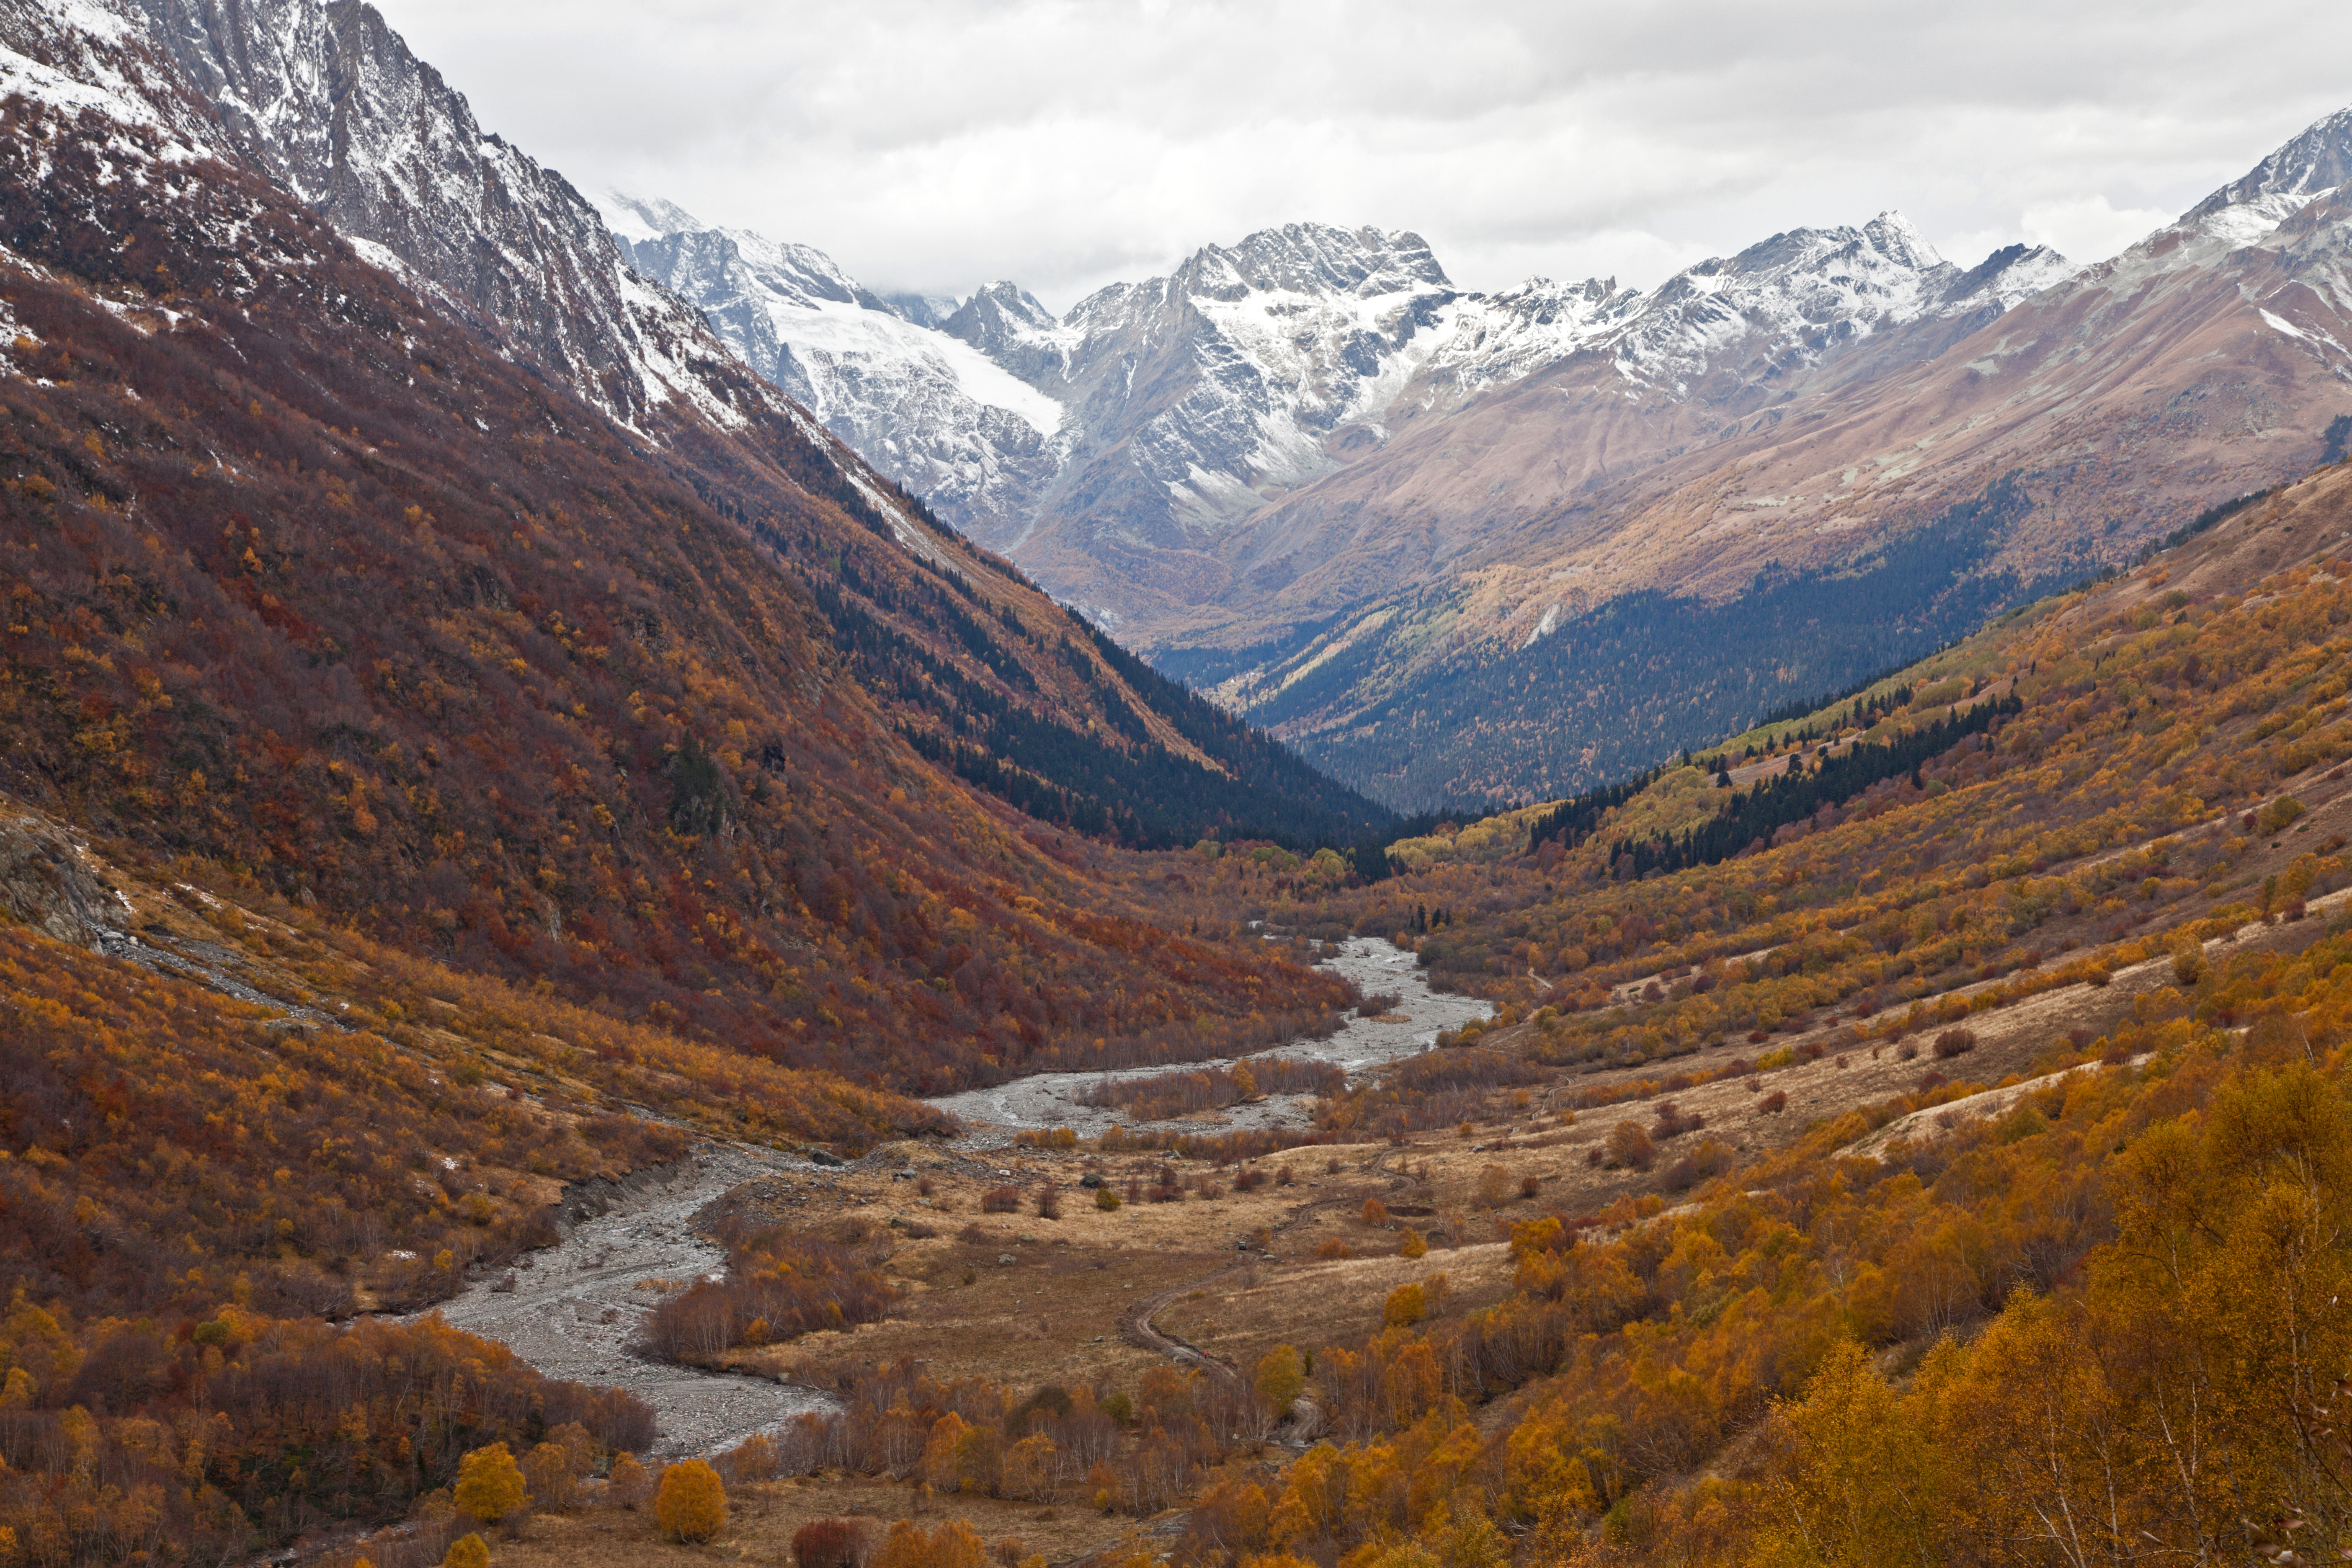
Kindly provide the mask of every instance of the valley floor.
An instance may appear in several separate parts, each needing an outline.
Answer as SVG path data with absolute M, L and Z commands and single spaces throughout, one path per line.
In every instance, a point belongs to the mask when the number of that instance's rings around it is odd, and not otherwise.
M 434 1310 L 450 1325 L 508 1346 L 545 1375 L 625 1389 L 651 1405 L 659 1426 L 658 1457 L 708 1453 L 834 1403 L 821 1394 L 761 1379 L 719 1374 L 649 1361 L 635 1346 L 651 1310 L 668 1291 L 725 1268 L 725 1251 L 696 1229 L 696 1215 L 747 1180 L 820 1182 L 824 1168 L 752 1146 L 707 1143 L 676 1164 L 638 1173 L 621 1183 L 612 1208 L 579 1223 L 558 1245 L 519 1256 L 510 1269 L 472 1284 L 461 1295 Z
M 1491 1016 L 1493 1004 L 1474 995 L 1431 991 L 1412 953 L 1380 937 L 1351 937 L 1339 943 L 1338 953 L 1320 965 L 1355 983 L 1366 996 L 1394 994 L 1401 999 L 1388 1013 L 1371 1017 L 1350 1015 L 1338 1033 L 1328 1037 L 1307 1037 L 1253 1056 L 1250 1060 L 1283 1058 L 1333 1063 L 1354 1077 L 1432 1047 L 1439 1032 Z M 1079 1097 L 1097 1083 L 1153 1078 L 1170 1069 L 1160 1067 L 1097 1073 L 1045 1073 L 936 1099 L 929 1103 L 961 1119 L 969 1131 L 959 1146 L 982 1150 L 1007 1143 L 1016 1132 L 1065 1127 L 1080 1138 L 1094 1138 L 1116 1124 L 1148 1131 L 1200 1130 L 1204 1119 L 1136 1121 L 1116 1108 L 1084 1105 Z M 1310 1126 L 1314 1095 L 1275 1095 L 1226 1109 L 1205 1121 L 1221 1131 Z M 1236 1058 L 1184 1064 L 1188 1069 L 1231 1068 Z

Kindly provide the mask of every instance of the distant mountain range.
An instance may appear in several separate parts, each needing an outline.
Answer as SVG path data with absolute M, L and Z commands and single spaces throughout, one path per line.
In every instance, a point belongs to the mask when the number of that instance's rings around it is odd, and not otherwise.
M 702 492 L 752 524 L 814 487 L 900 545 L 883 574 L 841 574 L 827 537 L 778 534 L 771 548 L 815 591 L 895 725 L 972 781 L 1054 819 L 1163 843 L 1215 825 L 1328 840 L 1367 831 L 1389 806 L 1566 794 L 1948 640 L 2013 601 L 2116 563 L 2213 503 L 2306 470 L 2352 401 L 2344 185 L 2352 110 L 2322 121 L 2125 255 L 2084 269 L 2044 249 L 2011 247 L 1962 268 L 1892 212 L 1856 228 L 1794 229 L 1640 291 L 1601 279 L 1465 292 L 1417 235 L 1297 223 L 1199 250 L 1167 276 L 1103 288 L 1058 318 L 1011 281 L 956 300 L 882 295 L 810 247 L 709 225 L 657 197 L 583 194 L 475 121 L 466 101 L 365 5 L 303 0 L 142 0 L 50 7 L 26 2 L 20 25 L 76 16 L 168 75 L 187 142 L 250 161 L 434 306 L 695 474 Z M 1022 628 L 939 598 L 943 574 L 1022 603 Z M 1343 783 L 1333 787 L 1230 716 L 1252 719 Z
M 2328 421 L 2352 405 L 2341 197 L 2352 111 L 2321 121 L 2124 257 L 2084 269 L 2042 247 L 2009 247 L 1962 268 L 1893 212 L 1857 228 L 1796 229 L 1685 270 L 1647 294 L 1601 279 L 1463 292 L 1417 235 L 1292 224 L 1197 252 L 1170 276 L 1102 289 L 1058 319 L 1009 281 L 955 304 L 880 298 L 810 249 L 702 226 L 664 203 L 611 195 L 602 205 L 639 268 L 704 308 L 718 332 L 857 450 L 1158 664 L 1267 723 L 1349 781 L 1395 802 L 1563 793 L 1935 645 L 2027 591 L 2095 572 L 2218 500 L 2304 470 L 2325 451 Z

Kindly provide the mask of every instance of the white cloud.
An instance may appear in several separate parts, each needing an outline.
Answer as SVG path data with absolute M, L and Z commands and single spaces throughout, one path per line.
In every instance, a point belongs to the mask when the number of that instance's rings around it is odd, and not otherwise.
M 2352 95 L 2338 67 L 2352 44 L 2352 7 L 2295 0 L 2055 6 L 2002 0 L 1965 7 L 1891 6 L 1857 0 L 1773 6 L 1724 0 L 1641 5 L 1477 0 L 1440 7 L 1398 0 L 1264 0 L 1252 4 L 1133 0 L 814 0 L 789 7 L 701 0 L 654 9 L 606 0 L 378 0 L 394 25 L 472 100 L 482 121 L 576 180 L 666 196 L 706 218 L 821 247 L 874 287 L 949 293 L 1009 275 L 1059 309 L 1104 281 L 1162 271 L 1198 246 L 1299 217 L 1418 230 L 1464 285 L 1502 288 L 1532 272 L 1650 285 L 1678 266 L 1797 226 L 1857 222 L 1897 206 L 1966 264 L 2000 239 L 2040 238 L 2086 262 L 2127 244 Z
M 2104 195 L 2040 204 L 2025 209 L 2020 225 L 2025 237 L 2032 243 L 2047 245 L 2086 262 L 2106 259 L 2179 215 L 2176 212 L 2155 208 L 2116 209 Z

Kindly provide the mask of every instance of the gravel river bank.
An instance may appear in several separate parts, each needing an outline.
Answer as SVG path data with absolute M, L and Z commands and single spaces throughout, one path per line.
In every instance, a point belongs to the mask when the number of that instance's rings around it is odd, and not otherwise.
M 627 1183 L 608 1212 L 581 1221 L 560 1243 L 518 1258 L 512 1289 L 499 1289 L 495 1279 L 476 1284 L 438 1309 L 451 1325 L 506 1345 L 548 1376 L 626 1389 L 654 1407 L 661 1435 L 656 1454 L 670 1457 L 705 1453 L 783 1424 L 803 1412 L 831 1408 L 830 1396 L 772 1381 L 709 1373 L 639 1358 L 629 1348 L 666 1289 L 651 1280 L 679 1287 L 725 1268 L 725 1253 L 691 1226 L 694 1215 L 733 1187 L 761 1175 L 818 1173 L 806 1162 L 740 1146 L 706 1145 L 661 1173 L 643 1173 Z
M 1083 1139 L 1097 1136 L 1115 1123 L 1145 1129 L 1241 1130 L 1308 1125 L 1313 1101 L 1308 1096 L 1270 1096 L 1261 1101 L 1226 1108 L 1213 1116 L 1155 1122 L 1129 1122 L 1118 1109 L 1087 1107 L 1078 1098 L 1101 1081 L 1146 1078 L 1190 1068 L 1233 1065 L 1233 1058 L 1208 1061 L 1094 1072 L 1042 1074 L 935 1099 L 929 1102 L 963 1119 L 969 1130 L 961 1146 L 982 1149 L 1004 1145 L 1019 1131 L 1067 1126 Z M 1349 1016 L 1344 1027 L 1329 1037 L 1295 1041 L 1245 1059 L 1287 1058 L 1333 1062 L 1353 1078 L 1433 1047 L 1437 1033 L 1490 1016 L 1492 1005 L 1480 998 L 1430 991 L 1413 954 L 1380 937 L 1352 937 L 1340 943 L 1339 952 L 1321 965 L 1352 979 L 1366 995 L 1394 994 L 1401 998 L 1391 1013 L 1376 1019 Z
M 709 1453 L 834 1404 L 825 1394 L 764 1379 L 708 1373 L 640 1358 L 630 1349 L 665 1293 L 725 1268 L 724 1252 L 692 1226 L 695 1215 L 733 1188 L 758 1178 L 782 1176 L 814 1188 L 837 1181 L 835 1173 L 767 1149 L 705 1143 L 678 1164 L 634 1176 L 609 1195 L 604 1212 L 580 1219 L 559 1244 L 519 1258 L 509 1289 L 501 1278 L 478 1281 L 438 1310 L 450 1324 L 506 1345 L 547 1375 L 629 1390 L 654 1407 L 661 1435 L 654 1453 L 664 1458 Z M 1409 953 L 1379 938 L 1355 938 L 1328 963 L 1370 994 L 1395 994 L 1401 1000 L 1382 1019 L 1355 1017 L 1331 1037 L 1297 1041 L 1258 1055 L 1328 1060 L 1354 1077 L 1432 1047 L 1437 1032 L 1489 1016 L 1482 999 L 1432 993 Z M 1121 1120 L 1117 1112 L 1078 1105 L 1076 1096 L 1106 1076 L 1129 1079 L 1172 1070 L 1173 1065 L 1109 1074 L 1046 1074 L 934 1100 L 969 1123 L 960 1146 L 981 1151 L 1007 1144 L 1017 1131 L 1061 1125 L 1090 1137 Z M 1138 1124 L 1229 1128 L 1306 1125 L 1313 1101 L 1305 1096 L 1278 1096 L 1182 1122 Z

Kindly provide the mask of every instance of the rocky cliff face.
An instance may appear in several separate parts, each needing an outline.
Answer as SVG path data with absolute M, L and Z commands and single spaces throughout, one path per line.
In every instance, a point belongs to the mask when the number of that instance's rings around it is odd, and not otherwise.
M 671 205 L 617 195 L 604 199 L 605 216 L 638 270 L 698 307 L 714 331 L 761 375 L 803 405 L 865 458 L 925 499 L 943 518 L 985 542 L 1002 545 L 1016 535 L 1060 463 L 1054 441 L 1063 418 L 1057 403 L 958 336 L 910 318 L 908 310 L 861 287 L 820 251 L 742 231 L 708 227 Z
M 32 926 L 59 942 L 95 949 L 110 928 L 108 893 L 90 874 L 68 837 L 42 818 L 0 796 L 0 916 Z
M 363 251 L 452 313 L 471 321 L 623 424 L 640 425 L 653 407 L 680 398 L 723 420 L 725 405 L 693 368 L 714 351 L 697 315 L 632 277 L 598 213 L 562 176 L 479 126 L 464 97 L 413 54 L 372 5 L 352 0 L 132 0 L 152 37 L 217 112 L 238 145 Z

